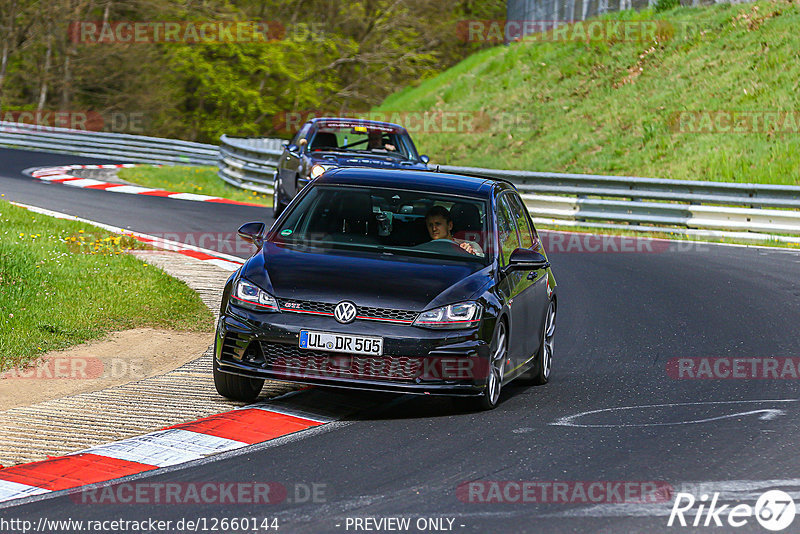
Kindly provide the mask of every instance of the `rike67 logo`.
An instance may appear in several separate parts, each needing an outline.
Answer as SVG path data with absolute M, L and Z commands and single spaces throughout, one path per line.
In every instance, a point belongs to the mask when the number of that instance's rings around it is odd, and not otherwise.
M 796 506 L 791 496 L 784 491 L 776 490 L 770 490 L 761 495 L 753 506 L 741 503 L 734 506 L 728 504 L 718 505 L 720 493 L 714 493 L 710 500 L 708 494 L 701 495 L 699 500 L 690 493 L 677 493 L 667 526 L 717 527 L 728 526 L 736 528 L 747 525 L 753 518 L 764 528 L 770 531 L 782 531 L 791 525 L 796 515 Z M 696 511 L 694 509 L 698 503 Z

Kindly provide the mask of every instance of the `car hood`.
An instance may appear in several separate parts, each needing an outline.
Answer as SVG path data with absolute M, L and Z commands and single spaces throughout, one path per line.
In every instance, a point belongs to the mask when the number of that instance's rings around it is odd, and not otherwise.
M 427 169 L 426 165 L 420 162 L 414 163 L 407 160 L 403 160 L 388 155 L 384 156 L 379 154 L 344 154 L 332 152 L 315 152 L 310 156 L 312 164 L 332 165 L 336 165 L 340 167 L 364 167 L 394 169 Z
M 291 299 L 330 303 L 351 300 L 358 305 L 418 311 L 473 298 L 491 281 L 492 268 L 478 263 L 432 260 L 425 258 L 388 256 L 341 250 L 320 252 L 294 250 L 268 242 L 260 252 L 245 263 L 241 275 L 281 299 Z

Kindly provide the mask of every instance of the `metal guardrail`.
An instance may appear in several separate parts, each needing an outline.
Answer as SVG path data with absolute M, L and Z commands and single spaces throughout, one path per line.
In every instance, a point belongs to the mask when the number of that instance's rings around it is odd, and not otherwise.
M 685 230 L 733 232 L 732 237 L 747 237 L 744 232 L 800 235 L 800 186 L 675 180 L 636 177 L 515 171 L 441 165 L 440 171 L 495 177 L 513 182 L 522 195 L 537 224 L 545 224 L 609 228 L 614 227 L 640 231 L 659 231 L 668 230 L 672 233 L 698 233 Z M 769 235 L 749 235 L 755 240 L 768 239 Z M 797 241 L 777 237 L 778 241 Z
M 767 239 L 797 242 L 797 238 L 785 238 L 774 234 L 800 235 L 800 186 L 676 180 L 651 178 L 519 171 L 440 165 L 439 171 L 494 177 L 512 181 L 520 192 L 537 224 L 607 228 L 623 228 L 635 231 L 655 231 L 671 233 L 727 236 L 756 241 Z M 236 186 L 271 193 L 274 174 L 281 152 L 281 140 L 233 138 L 223 135 L 221 139 L 219 170 L 220 178 Z
M 60 153 L 66 153 L 89 157 L 107 158 L 122 162 L 135 162 L 161 164 L 211 165 L 216 165 L 218 156 L 218 147 L 214 145 L 171 139 L 125 134 L 68 129 L 9 122 L 0 122 L 0 146 Z
M 273 193 L 273 185 L 274 175 L 282 150 L 283 140 L 266 138 L 235 138 L 222 135 L 220 139 L 222 144 L 219 148 L 218 175 L 222 180 L 234 186 L 269 194 Z
M 502 178 L 513 182 L 521 193 L 537 224 L 607 228 L 624 228 L 629 230 L 726 236 L 754 240 L 770 239 L 797 242 L 800 234 L 800 186 L 675 180 L 635 177 L 517 171 L 441 165 L 440 171 Z M 0 122 L 0 146 L 65 153 L 133 162 L 170 164 L 217 165 L 219 177 L 234 186 L 272 194 L 273 177 L 282 149 L 281 139 L 221 137 L 221 146 L 154 137 L 42 127 L 17 123 Z

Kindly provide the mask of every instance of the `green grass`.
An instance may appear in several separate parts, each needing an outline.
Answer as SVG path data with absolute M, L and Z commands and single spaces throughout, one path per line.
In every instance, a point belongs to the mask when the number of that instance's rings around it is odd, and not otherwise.
M 476 132 L 411 132 L 419 149 L 437 163 L 524 170 L 644 176 L 670 178 L 800 185 L 800 117 L 793 124 L 754 133 L 702 133 L 677 131 L 676 113 L 687 111 L 724 111 L 795 112 L 800 109 L 800 3 L 762 1 L 751 4 L 724 4 L 697 8 L 681 7 L 658 13 L 650 11 L 610 13 L 605 19 L 633 21 L 658 20 L 677 28 L 689 28 L 659 42 L 616 41 L 566 42 L 524 41 L 481 51 L 434 78 L 390 96 L 376 111 L 480 112 Z
M 170 191 L 201 194 L 235 200 L 272 206 L 272 196 L 234 187 L 222 181 L 217 175 L 217 169 L 213 167 L 167 166 L 160 167 L 140 166 L 140 167 L 121 169 L 118 175 L 121 179 L 146 187 L 158 188 Z
M 86 224 L 42 216 L 0 201 L 0 370 L 29 363 L 46 351 L 64 348 L 102 336 L 109 331 L 139 327 L 165 328 L 188 331 L 211 331 L 213 320 L 211 313 L 196 293 L 182 282 L 124 252 L 128 248 L 143 248 L 133 239 L 113 235 Z

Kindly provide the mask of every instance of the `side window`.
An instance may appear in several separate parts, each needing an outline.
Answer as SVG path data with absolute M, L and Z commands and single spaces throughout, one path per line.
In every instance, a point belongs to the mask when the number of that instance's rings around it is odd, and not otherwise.
M 290 144 L 295 145 L 299 143 L 300 139 L 306 138 L 312 125 L 306 123 L 301 129 L 295 136 L 292 140 Z
M 508 203 L 508 195 L 501 195 L 498 199 L 498 210 L 497 214 L 499 239 L 502 253 L 502 265 L 504 266 L 508 263 L 508 259 L 513 250 L 520 247 L 520 241 L 514 221 L 513 213 Z
M 527 213 L 527 209 L 519 196 L 515 194 L 509 194 L 505 196 L 510 202 L 521 238 L 522 247 L 532 249 L 538 248 L 538 237 L 535 231 L 532 227 Z

